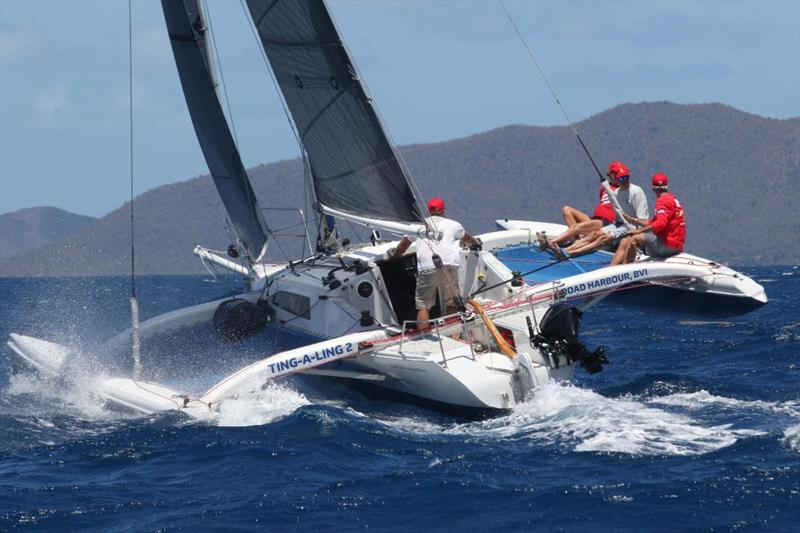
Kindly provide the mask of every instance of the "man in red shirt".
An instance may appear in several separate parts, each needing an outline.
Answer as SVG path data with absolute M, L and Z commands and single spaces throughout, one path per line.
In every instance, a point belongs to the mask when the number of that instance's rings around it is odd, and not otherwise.
M 668 180 L 666 175 L 662 173 L 653 174 L 652 181 L 653 190 L 657 198 L 654 216 L 648 221 L 624 215 L 627 221 L 639 227 L 630 231 L 628 236 L 622 240 L 612 260 L 611 265 L 630 263 L 635 259 L 637 247 L 643 248 L 646 255 L 652 258 L 666 258 L 677 254 L 683 251 L 685 240 L 685 216 L 683 206 L 668 189 Z
M 552 239 L 548 240 L 541 235 L 538 236 L 541 245 L 549 248 L 555 252 L 560 252 L 558 245 L 572 240 L 582 235 L 587 235 L 600 229 L 604 226 L 614 223 L 616 215 L 606 190 L 601 185 L 599 193 L 599 201 L 591 218 L 580 210 L 570 206 L 565 206 L 562 210 L 562 216 L 569 229 Z M 612 191 L 616 191 L 619 185 L 618 179 L 630 175 L 626 166 L 618 161 L 614 161 L 609 166 L 607 174 Z

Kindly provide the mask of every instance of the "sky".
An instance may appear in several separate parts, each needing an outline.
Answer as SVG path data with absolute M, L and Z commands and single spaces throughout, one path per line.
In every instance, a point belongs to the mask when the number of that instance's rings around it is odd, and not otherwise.
M 506 5 L 573 121 L 578 121 L 625 102 L 666 101 L 681 103 L 719 102 L 766 117 L 782 119 L 800 116 L 800 1 L 717 2 L 650 1 L 646 2 L 506 1 Z M 91 216 L 103 216 L 130 198 L 129 120 L 128 5 L 127 0 L 0 0 L 0 214 L 44 204 Z M 439 142 L 511 124 L 565 125 L 564 119 L 497 1 L 405 1 L 331 0 L 328 4 L 395 144 Z M 182 95 L 158 1 L 132 1 L 134 148 L 134 187 L 137 194 L 162 184 L 185 180 L 207 172 Z M 300 152 L 238 0 L 207 0 L 230 105 L 232 121 L 246 167 L 299 156 Z

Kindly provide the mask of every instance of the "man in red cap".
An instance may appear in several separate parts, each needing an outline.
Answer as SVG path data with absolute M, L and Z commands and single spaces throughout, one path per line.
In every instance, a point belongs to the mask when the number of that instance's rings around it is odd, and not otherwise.
M 599 231 L 604 227 L 613 228 L 618 224 L 624 225 L 624 221 L 618 220 L 611 201 L 605 188 L 601 186 L 599 192 L 599 201 L 591 218 L 585 213 L 571 206 L 563 206 L 562 215 L 568 229 L 553 239 L 547 240 L 542 234 L 538 235 L 540 244 L 549 248 L 558 256 L 564 256 L 560 249 L 559 245 Z M 629 184 L 630 173 L 626 165 L 619 161 L 613 161 L 609 166 L 606 174 L 609 179 L 611 190 L 616 194 L 621 183 Z M 638 189 L 641 194 L 633 197 L 640 200 L 645 196 L 636 185 L 629 185 L 634 189 Z M 611 236 L 615 239 L 620 237 L 621 233 Z M 644 204 L 644 210 L 647 211 L 646 198 Z M 607 231 L 609 235 L 615 232 Z M 640 211 L 637 207 L 636 212 Z
M 608 224 L 578 240 L 564 250 L 570 256 L 587 254 L 604 247 L 612 251 L 616 249 L 622 238 L 628 234 L 630 228 L 623 217 L 627 215 L 640 219 L 649 220 L 648 204 L 645 192 L 641 187 L 630 182 L 630 176 L 627 167 L 616 160 L 609 166 L 609 175 L 615 175 L 618 187 L 614 193 L 621 210 L 622 218 L 616 213 L 614 223 Z
M 437 293 L 441 294 L 440 301 L 446 306 L 446 314 L 457 312 L 460 295 L 459 279 L 458 275 L 461 256 L 461 247 L 479 244 L 478 240 L 467 233 L 459 222 L 444 217 L 445 204 L 443 199 L 436 197 L 427 202 L 430 216 L 426 218 L 426 230 L 413 238 L 416 243 L 417 267 L 418 272 L 415 297 L 417 312 L 417 328 L 421 330 L 428 327 L 429 313 L 435 302 Z M 413 242 L 411 237 L 405 235 L 391 255 L 399 258 Z
M 611 265 L 630 263 L 635 259 L 637 247 L 644 249 L 645 254 L 652 258 L 666 258 L 677 254 L 683 251 L 685 240 L 685 216 L 683 206 L 668 189 L 668 177 L 662 173 L 657 173 L 652 176 L 652 187 L 657 199 L 653 218 L 649 220 L 641 219 L 625 215 L 627 221 L 639 227 L 630 231 L 628 236 L 622 240 L 612 260 Z

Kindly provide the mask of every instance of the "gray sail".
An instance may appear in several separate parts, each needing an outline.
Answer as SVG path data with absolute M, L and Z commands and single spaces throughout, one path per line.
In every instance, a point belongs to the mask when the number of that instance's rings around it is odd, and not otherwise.
M 264 252 L 267 240 L 265 222 L 226 120 L 213 84 L 209 50 L 206 43 L 205 26 L 196 0 L 161 0 L 169 35 L 184 94 L 197 137 L 215 185 L 223 202 L 241 251 L 245 252 L 251 262 L 259 261 Z
M 410 181 L 383 129 L 372 103 L 362 86 L 323 0 L 246 0 L 265 52 L 300 136 L 310 167 L 317 201 L 324 206 L 363 217 L 394 221 L 415 222 L 422 220 Z

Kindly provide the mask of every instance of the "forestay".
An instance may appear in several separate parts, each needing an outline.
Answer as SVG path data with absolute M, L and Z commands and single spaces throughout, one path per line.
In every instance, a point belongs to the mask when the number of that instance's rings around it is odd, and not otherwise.
M 323 0 L 246 0 L 264 50 L 294 121 L 310 166 L 316 199 L 329 213 L 389 221 L 419 223 L 422 217 L 410 180 L 384 130 L 371 100 L 362 85 Z
M 251 262 L 259 262 L 265 250 L 267 239 L 265 222 L 226 120 L 213 83 L 211 57 L 206 39 L 206 28 L 197 0 L 161 0 L 172 48 L 184 93 L 198 140 L 213 179 L 227 212 L 240 249 L 245 252 Z

